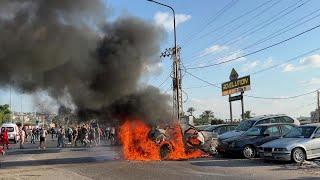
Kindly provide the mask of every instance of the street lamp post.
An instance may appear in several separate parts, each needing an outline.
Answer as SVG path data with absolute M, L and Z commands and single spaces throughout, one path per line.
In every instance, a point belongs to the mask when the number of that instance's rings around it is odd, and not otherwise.
M 152 0 L 147 0 L 147 1 L 158 4 L 159 5 L 167 7 L 171 9 L 173 14 L 174 28 L 174 50 L 173 55 L 174 53 L 173 60 L 173 100 L 174 100 L 173 104 L 174 112 L 176 116 L 176 117 L 179 121 L 183 110 L 182 109 L 182 98 L 181 81 L 181 77 L 180 60 L 180 56 L 178 55 L 179 53 L 177 45 L 176 26 L 175 10 L 171 6 Z

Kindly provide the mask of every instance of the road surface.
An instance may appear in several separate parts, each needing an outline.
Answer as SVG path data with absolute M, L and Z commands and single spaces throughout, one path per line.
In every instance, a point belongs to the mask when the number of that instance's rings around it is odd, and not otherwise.
M 77 180 L 88 179 L 110 179 L 115 180 L 130 179 L 134 180 L 151 179 L 179 180 L 210 179 L 270 179 L 320 179 L 320 167 L 317 161 L 307 162 L 300 166 L 293 164 L 272 162 L 266 163 L 258 159 L 251 160 L 239 159 L 217 158 L 207 158 L 184 161 L 135 162 L 121 159 L 121 148 L 105 145 L 89 148 L 77 147 L 79 148 L 56 148 L 56 141 L 48 142 L 49 147 L 45 150 L 38 150 L 37 145 L 27 144 L 23 150 L 17 149 L 16 144 L 1 161 L 0 177 L 3 179 L 66 179 L 73 179 Z

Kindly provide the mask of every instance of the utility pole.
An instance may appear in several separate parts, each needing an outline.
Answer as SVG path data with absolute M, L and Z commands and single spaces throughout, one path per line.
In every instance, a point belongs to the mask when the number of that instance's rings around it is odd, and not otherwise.
M 11 113 L 10 115 L 10 119 L 11 123 L 13 122 L 12 115 L 13 111 L 12 113 L 12 99 L 11 98 L 12 94 L 11 96 L 12 91 L 11 93 L 12 89 L 11 90 L 12 86 L 11 88 L 12 85 L 10 80 L 10 91 L 9 89 L 10 93 L 9 91 L 10 95 L 8 96 L 10 96 L 9 105 L 9 109 Z
M 317 92 L 317 112 L 318 118 L 318 122 L 320 122 L 320 99 L 319 101 L 320 92 L 318 89 Z
M 180 122 L 180 118 L 183 113 L 183 109 L 182 98 L 183 100 L 182 93 L 182 78 L 181 67 L 180 52 L 181 48 L 177 46 L 176 26 L 175 11 L 171 6 L 152 0 L 147 1 L 151 2 L 167 7 L 171 9 L 173 14 L 173 18 L 174 22 L 173 21 L 174 31 L 174 47 L 172 48 L 166 49 L 166 51 L 162 53 L 161 52 L 161 57 L 165 57 L 170 56 L 173 60 L 173 82 L 172 80 L 173 86 L 173 113 L 174 117 L 178 119 Z

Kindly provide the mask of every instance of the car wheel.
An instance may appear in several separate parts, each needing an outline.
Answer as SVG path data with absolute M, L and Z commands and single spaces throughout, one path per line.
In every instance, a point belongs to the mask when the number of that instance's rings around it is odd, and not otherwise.
M 292 158 L 292 161 L 296 163 L 301 163 L 306 159 L 306 155 L 304 151 L 300 148 L 296 148 L 294 149 L 293 149 L 291 154 Z
M 246 146 L 245 146 L 242 152 L 243 152 L 243 156 L 248 159 L 254 158 L 256 155 L 256 151 L 252 146 L 248 145 Z
M 18 143 L 17 142 L 16 138 L 14 138 L 14 144 Z

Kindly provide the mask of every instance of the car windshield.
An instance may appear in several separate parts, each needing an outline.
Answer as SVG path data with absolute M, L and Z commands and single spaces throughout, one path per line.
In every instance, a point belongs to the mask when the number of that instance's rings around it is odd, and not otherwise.
M 251 128 L 242 135 L 249 136 L 261 136 L 263 131 L 263 127 L 253 127 Z
M 211 132 L 218 127 L 214 125 L 212 126 L 210 126 L 204 129 L 204 131 L 208 131 Z
M 292 129 L 290 132 L 283 137 L 287 138 L 309 138 L 312 134 L 316 128 L 317 127 L 311 126 L 302 126 L 300 127 L 296 127 Z
M 208 125 L 204 125 L 202 126 L 196 126 L 196 127 L 198 130 L 202 131 L 209 127 Z
M 253 126 L 253 125 L 255 121 L 251 120 L 245 120 L 247 121 L 242 121 L 236 128 L 236 130 L 241 131 L 246 131 Z

